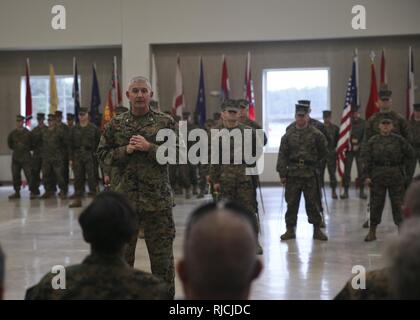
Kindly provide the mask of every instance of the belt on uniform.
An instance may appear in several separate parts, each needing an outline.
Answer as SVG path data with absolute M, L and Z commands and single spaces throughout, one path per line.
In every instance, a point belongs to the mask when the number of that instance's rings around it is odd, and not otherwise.
M 317 163 L 314 161 L 307 160 L 301 159 L 293 159 L 289 161 L 291 162 L 290 163 L 294 164 L 298 164 L 297 165 L 302 167 L 305 166 L 315 166 Z
M 390 161 L 375 161 L 374 164 L 375 166 L 390 167 L 396 167 L 401 165 L 401 164 L 396 162 Z

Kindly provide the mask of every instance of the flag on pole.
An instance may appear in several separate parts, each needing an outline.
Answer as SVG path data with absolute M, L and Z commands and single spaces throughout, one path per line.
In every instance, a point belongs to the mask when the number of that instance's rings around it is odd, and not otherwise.
M 172 112 L 173 115 L 177 115 L 181 117 L 182 119 L 182 114 L 184 106 L 184 105 L 183 82 L 181 70 L 180 56 L 178 54 L 177 59 L 176 71 L 175 80 L 175 92 L 173 101 Z
M 113 66 L 112 84 L 113 94 L 112 92 L 113 98 L 113 108 L 114 108 L 122 103 L 122 95 L 120 83 L 118 75 L 117 66 L 117 57 L 115 56 L 114 55 Z M 112 113 L 116 112 L 114 111 L 116 110 L 112 109 Z
M 358 58 L 356 53 L 353 59 L 352 72 L 348 82 L 345 101 L 344 107 L 341 119 L 339 135 L 339 139 L 337 145 L 337 162 L 338 172 L 341 178 L 344 176 L 344 168 L 346 157 L 346 151 L 348 151 L 350 147 L 351 119 L 351 105 L 357 105 L 358 97 L 358 92 L 356 80 L 357 78 L 358 62 Z
M 380 86 L 386 85 L 388 84 L 386 70 L 385 54 L 384 49 L 382 49 L 381 60 L 380 78 Z
M 78 75 L 77 62 L 75 57 L 73 58 L 74 76 L 73 89 L 72 96 L 74 100 L 74 110 L 75 120 L 77 124 L 79 121 L 80 100 L 80 95 L 78 79 Z
M 56 82 L 54 68 L 52 64 L 50 64 L 50 79 L 49 83 L 50 89 L 50 113 L 54 114 L 58 109 L 58 98 Z
M 155 56 L 156 55 L 152 54 L 152 75 L 151 82 L 153 93 L 153 98 L 155 101 L 159 101 L 158 85 L 157 72 Z
M 25 111 L 26 123 L 25 123 L 27 127 L 30 127 L 30 118 L 28 117 L 32 116 L 32 99 L 30 81 L 30 71 L 29 58 L 27 58 L 26 63 L 26 69 L 25 73 L 26 81 L 26 87 L 25 106 Z
M 104 106 L 101 123 L 101 130 L 103 130 L 104 129 L 106 124 L 110 122 L 113 116 L 113 114 L 111 111 L 110 105 L 112 104 L 112 90 L 109 90 L 108 93 L 107 102 L 105 106 Z
M 220 92 L 221 100 L 222 102 L 227 99 L 229 99 L 230 91 L 230 85 L 229 81 L 227 65 L 225 55 L 223 55 L 222 58 L 222 66 L 221 85 L 221 94 Z
M 91 119 L 92 123 L 93 123 L 99 127 L 100 123 L 98 118 L 99 112 L 99 107 L 101 103 L 99 88 L 98 80 L 97 79 L 96 66 L 94 63 L 92 67 L 93 72 L 92 87 L 91 95 L 90 112 Z
M 370 93 L 368 101 L 366 108 L 365 117 L 367 121 L 373 114 L 374 114 L 379 111 L 377 104 L 378 100 L 379 100 L 376 80 L 376 76 L 374 62 L 375 55 L 373 51 L 372 51 L 370 55 L 371 61 L 371 82 Z
M 407 86 L 406 107 L 406 118 L 410 120 L 413 114 L 413 104 L 415 103 L 414 98 L 415 85 L 414 70 L 414 63 L 412 47 L 410 45 L 409 50 L 408 70 L 407 81 Z
M 255 103 L 253 87 L 253 82 L 251 76 L 251 57 L 250 52 L 248 52 L 246 65 L 245 80 L 245 99 L 249 101 L 249 119 L 254 120 L 255 120 Z
M 199 84 L 199 88 L 197 98 L 196 107 L 196 111 L 199 115 L 199 124 L 203 127 L 206 120 L 206 107 L 205 92 L 204 79 L 203 64 L 202 57 L 200 57 L 200 69 Z

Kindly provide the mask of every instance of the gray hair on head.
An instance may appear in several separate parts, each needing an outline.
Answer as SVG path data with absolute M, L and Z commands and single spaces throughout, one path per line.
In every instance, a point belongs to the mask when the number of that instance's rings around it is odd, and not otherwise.
M 132 78 L 131 79 L 129 83 L 129 86 L 135 83 L 142 82 L 146 83 L 147 86 L 151 89 L 152 87 L 150 81 L 149 82 L 148 78 L 141 76 L 136 76 Z

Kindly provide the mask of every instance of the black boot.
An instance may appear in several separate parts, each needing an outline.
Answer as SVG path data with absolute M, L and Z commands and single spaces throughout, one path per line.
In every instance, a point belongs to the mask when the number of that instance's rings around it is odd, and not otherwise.
M 296 238 L 295 229 L 294 227 L 287 227 L 287 228 L 286 232 L 282 235 L 280 236 L 281 240 L 285 240 L 294 239 Z
M 340 196 L 341 199 L 348 199 L 349 197 L 348 191 L 348 187 L 345 187 L 344 189 L 344 193 L 341 195 Z
M 369 232 L 365 238 L 364 240 L 367 242 L 373 241 L 377 239 L 376 236 L 376 230 L 377 226 L 372 226 L 371 224 Z

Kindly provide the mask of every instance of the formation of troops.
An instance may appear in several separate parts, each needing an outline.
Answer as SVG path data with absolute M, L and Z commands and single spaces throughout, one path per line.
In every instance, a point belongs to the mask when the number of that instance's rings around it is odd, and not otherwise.
M 126 94 L 130 102 L 130 110 L 121 106 L 116 109 L 116 115 L 102 132 L 90 122 L 87 108 L 80 108 L 79 121 L 75 124 L 73 115 L 67 115 L 68 124 L 63 124 L 61 111 L 48 115 L 48 125 L 44 124 L 45 114 L 37 114 L 38 125 L 31 131 L 24 127 L 25 117 L 17 116 L 15 128 L 8 137 L 9 148 L 13 151 L 12 166 L 14 192 L 9 199 L 20 199 L 21 171 L 26 175 L 31 199 L 39 197 L 46 199 L 54 196 L 58 189 L 60 198 L 67 199 L 69 187 L 69 167 L 74 173 L 74 191 L 70 207 L 81 207 L 87 180 L 89 195 L 94 196 L 99 191 L 98 180 L 100 169 L 105 188 L 125 194 L 138 214 L 137 231 L 143 230 L 151 264 L 152 273 L 161 277 L 169 286 L 168 296 L 174 296 L 174 274 L 173 241 L 176 233 L 171 209 L 175 204 L 173 194 L 185 194 L 185 198 L 202 198 L 209 192 L 215 201 L 232 200 L 239 202 L 255 215 L 255 224 L 259 228 L 259 211 L 258 194 L 261 190 L 258 175 L 248 175 L 245 170 L 251 166 L 242 158 L 242 163 L 232 163 L 238 152 L 232 142 L 229 146 L 230 164 L 220 163 L 163 165 L 157 162 L 157 149 L 162 142 L 156 138 L 159 129 L 171 129 L 177 132 L 179 117 L 173 117 L 161 111 L 159 105 L 152 100 L 153 92 L 148 79 L 141 77 L 132 79 Z M 366 225 L 370 228 L 365 241 L 376 240 L 376 229 L 381 221 L 387 190 L 390 197 L 394 222 L 398 227 L 402 221 L 401 206 L 406 186 L 410 182 L 420 158 L 420 104 L 416 104 L 413 118 L 408 121 L 392 109 L 392 93 L 387 87 L 380 87 L 378 108 L 381 110 L 366 121 L 360 118 L 359 105 L 352 106 L 350 144 L 346 159 L 342 193 L 337 195 L 336 156 L 339 128 L 331 122 L 331 111 L 323 111 L 323 123 L 310 117 L 312 103 L 308 100 L 299 100 L 296 104 L 295 121 L 289 125 L 280 143 L 276 169 L 284 189 L 284 200 L 288 204 L 285 216 L 286 232 L 281 236 L 281 240 L 294 240 L 300 200 L 303 193 L 308 221 L 314 228 L 313 239 L 327 241 L 328 237 L 322 230 L 325 226 L 322 196 L 324 189 L 324 172 L 328 170 L 332 198 L 348 199 L 352 164 L 355 159 L 357 170 L 356 184 L 361 199 L 369 198 L 365 191 L 369 190 L 370 216 Z M 246 129 L 252 130 L 252 150 L 267 143 L 267 135 L 260 136 L 256 133 L 260 126 L 248 118 L 249 102 L 243 99 L 237 100 L 227 99 L 221 105 L 221 110 L 201 127 L 199 114 L 183 113 L 183 120 L 188 121 L 188 131 L 199 127 L 206 130 L 217 129 L 229 133 L 237 129 L 243 136 Z M 135 236 L 125 251 L 125 258 L 129 265 L 134 265 L 137 240 Z M 209 141 L 209 155 L 215 152 L 211 143 L 212 137 Z M 263 253 L 263 247 L 258 243 L 257 255 Z M 40 196 L 41 181 L 46 192 Z M 245 149 L 245 139 L 242 139 L 241 152 Z M 179 139 L 174 148 L 179 149 Z

